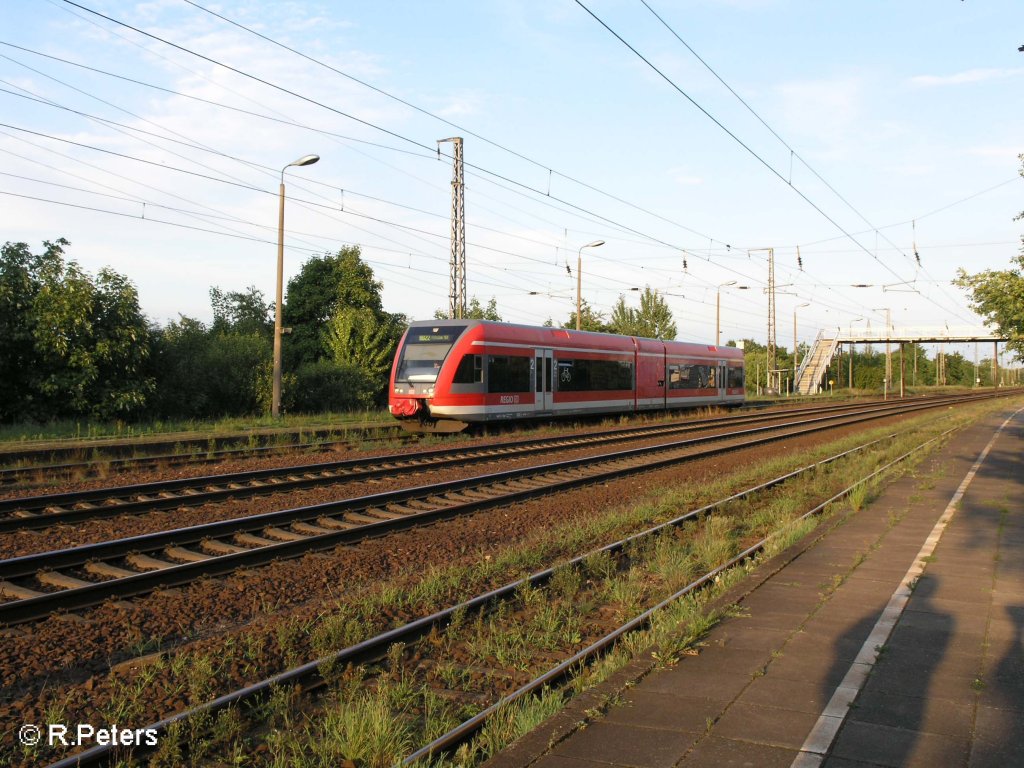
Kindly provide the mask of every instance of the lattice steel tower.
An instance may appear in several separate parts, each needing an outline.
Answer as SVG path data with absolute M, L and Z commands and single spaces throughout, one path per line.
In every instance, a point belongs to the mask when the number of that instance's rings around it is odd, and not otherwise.
M 767 353 L 768 377 L 775 377 L 779 375 L 776 370 L 777 366 L 776 357 L 776 310 L 775 295 L 776 291 L 774 267 L 774 248 L 768 248 L 768 283 L 767 287 L 768 303 Z
M 449 316 L 453 319 L 463 319 L 467 313 L 465 237 L 463 164 L 463 137 L 452 137 L 446 139 L 438 140 L 438 144 L 448 142 L 453 143 L 452 213 L 451 224 L 450 293 Z

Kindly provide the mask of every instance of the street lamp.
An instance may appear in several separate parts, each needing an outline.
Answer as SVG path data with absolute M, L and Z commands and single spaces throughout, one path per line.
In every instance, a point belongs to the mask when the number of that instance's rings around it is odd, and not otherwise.
M 810 303 L 803 303 L 798 305 L 794 308 L 793 317 L 794 343 L 794 387 L 796 380 L 796 373 L 799 367 L 798 337 L 797 328 L 797 315 L 796 310 L 802 308 L 810 306 Z
M 273 354 L 273 375 L 272 416 L 277 418 L 280 414 L 282 369 L 281 360 L 283 285 L 283 251 L 285 194 L 284 175 L 287 168 L 295 166 L 306 166 L 316 163 L 320 158 L 315 154 L 309 154 L 285 166 L 281 172 L 279 192 L 279 214 L 276 287 L 274 343 Z
M 581 330 L 581 253 L 584 248 L 594 248 L 599 247 L 605 244 L 605 240 L 596 240 L 582 246 L 578 250 L 577 273 L 577 302 L 576 325 L 576 330 Z
M 872 311 L 880 313 L 884 311 L 886 318 L 886 359 L 884 388 L 886 393 L 891 386 L 892 373 L 891 352 L 890 338 L 892 334 L 891 313 L 891 308 L 873 308 Z
M 849 355 L 849 363 L 848 386 L 852 393 L 853 360 L 855 345 L 852 340 L 852 323 L 857 322 L 864 321 L 865 317 L 859 317 L 850 320 L 849 327 L 849 336 L 851 337 Z
M 736 279 L 719 285 L 716 292 L 716 346 L 720 346 L 720 298 L 721 288 L 731 286 L 737 284 Z
M 736 285 L 737 280 L 733 280 L 719 285 L 716 292 L 716 346 L 720 346 L 720 294 L 722 288 Z M 745 290 L 750 287 L 745 285 L 741 285 L 736 287 L 739 290 Z

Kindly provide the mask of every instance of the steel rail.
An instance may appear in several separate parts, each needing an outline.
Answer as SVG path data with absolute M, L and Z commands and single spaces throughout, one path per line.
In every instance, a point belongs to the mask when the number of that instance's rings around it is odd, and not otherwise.
M 65 477 L 77 473 L 87 476 L 100 470 L 149 469 L 154 467 L 212 463 L 238 457 L 247 457 L 294 452 L 318 450 L 328 447 L 352 443 L 354 438 L 324 440 L 316 437 L 316 442 L 258 445 L 227 449 L 209 449 L 198 443 L 191 450 L 176 453 L 148 454 L 139 456 L 100 458 L 86 461 L 57 464 L 35 464 L 0 468 L 0 486 L 9 485 L 43 476 L 51 477 Z M 370 431 L 391 432 L 390 436 L 360 436 L 359 441 L 388 440 L 415 440 L 419 435 L 402 432 L 396 427 L 385 425 Z M 333 430 L 318 430 L 325 435 L 339 434 Z M 7 456 L 0 456 L 0 460 L 8 460 Z
M 782 532 L 774 532 L 690 583 L 673 594 L 545 672 L 462 723 L 406 757 L 401 764 L 407 765 L 449 750 L 465 741 L 482 728 L 486 721 L 502 708 L 529 694 L 534 693 L 569 676 L 575 668 L 579 668 L 611 647 L 623 635 L 646 626 L 657 612 L 682 598 L 710 584 L 721 574 L 762 552 L 769 542 Z M 849 495 L 853 490 L 955 430 L 951 429 L 915 447 L 817 505 L 786 526 L 788 528 L 820 513 L 830 505 Z M 635 540 L 643 534 L 638 534 L 615 545 Z M 813 465 L 790 475 L 798 474 L 814 467 Z M 775 480 L 764 486 L 771 487 L 778 484 Z M 676 520 L 690 518 L 691 513 Z M 825 462 L 834 461 L 835 456 Z
M 680 423 L 624 428 L 580 435 L 526 439 L 493 445 L 416 452 L 412 454 L 396 454 L 197 477 L 157 481 L 106 488 L 4 499 L 0 499 L 0 532 L 36 530 L 54 525 L 176 508 L 373 478 L 398 472 L 465 465 L 501 457 L 535 454 L 553 450 L 696 431 L 713 426 L 771 421 L 816 413 L 836 413 L 863 408 L 871 404 L 857 403 L 838 406 L 815 407 L 751 415 L 716 417 Z
M 173 437 L 162 435 L 142 435 L 134 439 L 121 439 L 114 437 L 76 438 L 59 438 L 51 440 L 34 441 L 35 445 L 13 450 L 0 450 L 0 461 L 17 460 L 45 454 L 58 455 L 72 455 L 86 451 L 106 450 L 117 451 L 133 451 L 146 447 L 164 450 L 180 445 L 193 445 L 199 448 L 207 448 L 212 440 L 217 445 L 225 445 L 242 440 L 265 437 L 272 438 L 284 435 L 334 435 L 347 429 L 359 431 L 393 430 L 399 426 L 391 421 L 363 422 L 322 427 L 302 428 L 278 428 L 229 433 L 179 433 Z
M 320 670 L 340 665 L 357 665 L 381 659 L 393 643 L 416 641 L 434 630 L 444 630 L 457 612 L 482 610 L 499 601 L 515 595 L 526 585 L 540 586 L 547 582 L 558 569 L 577 566 L 598 553 L 620 551 L 631 543 L 707 515 L 721 507 L 779 485 L 795 477 L 902 434 L 895 433 L 821 460 L 708 504 L 650 528 L 477 596 L 471 599 L 390 630 L 324 657 L 278 674 L 155 722 L 145 728 L 164 735 L 172 726 L 198 716 L 205 716 L 264 697 L 280 686 L 301 685 L 303 692 L 315 690 L 325 684 Z M 749 558 L 764 546 L 768 537 L 633 619 L 488 708 L 407 757 L 404 764 L 436 754 L 466 740 L 498 709 L 568 674 L 572 669 L 603 650 L 624 634 L 645 624 L 654 613 L 680 597 L 707 583 L 728 567 Z M 98 745 L 52 763 L 48 768 L 69 768 L 99 765 L 116 757 L 123 757 L 116 746 Z M 949 430 L 905 453 L 803 515 L 801 520 L 813 515 L 850 493 L 853 489 L 953 431 Z M 157 749 L 143 746 L 132 749 L 132 757 L 141 756 Z
M 0 605 L 0 623 L 11 624 L 38 619 L 60 610 L 74 610 L 94 605 L 113 597 L 128 597 L 157 589 L 185 584 L 203 576 L 218 576 L 241 568 L 263 564 L 403 530 L 444 519 L 573 489 L 578 487 L 780 440 L 909 412 L 941 407 L 934 403 L 867 408 L 864 413 L 825 416 L 784 425 L 772 425 L 583 458 L 396 491 L 151 534 L 0 561 L 0 589 L 17 598 Z M 213 555 L 185 549 L 187 545 L 266 528 L 313 519 L 324 524 L 327 515 L 354 514 L 358 522 L 346 524 L 343 529 L 303 535 L 292 534 L 289 539 L 272 544 L 269 538 L 252 550 L 232 545 L 233 553 Z M 116 565 L 109 581 L 89 582 L 59 574 L 57 570 L 140 555 L 153 569 L 134 574 Z M 72 586 L 61 591 L 44 593 L 5 581 L 35 575 L 52 583 Z M 684 450 L 755 434 L 752 439 L 708 448 L 696 453 L 656 458 L 653 454 Z M 144 554 L 169 551 L 165 557 L 194 556 L 179 565 Z M 465 492 L 503 484 L 497 495 Z M 408 507 L 410 500 L 436 499 L 433 506 Z M 406 513 L 388 512 L 388 505 L 400 505 Z M 384 520 L 363 513 L 384 510 Z M 537 475 L 554 475 L 546 481 Z

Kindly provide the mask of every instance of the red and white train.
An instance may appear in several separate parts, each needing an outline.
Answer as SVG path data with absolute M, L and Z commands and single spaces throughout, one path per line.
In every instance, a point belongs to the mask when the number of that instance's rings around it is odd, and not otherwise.
M 589 414 L 634 413 L 717 404 L 741 403 L 744 399 L 744 361 L 741 349 L 481 320 L 438 320 L 413 322 L 399 344 L 390 379 L 389 411 L 411 430 L 457 432 L 474 423 L 542 418 Z

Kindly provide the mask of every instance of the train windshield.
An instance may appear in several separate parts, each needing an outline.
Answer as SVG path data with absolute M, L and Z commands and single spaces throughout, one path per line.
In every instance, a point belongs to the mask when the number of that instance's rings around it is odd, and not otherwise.
M 441 366 L 456 340 L 465 329 L 465 326 L 438 326 L 436 327 L 416 327 L 410 328 L 401 351 L 396 376 L 396 382 L 435 382 Z

